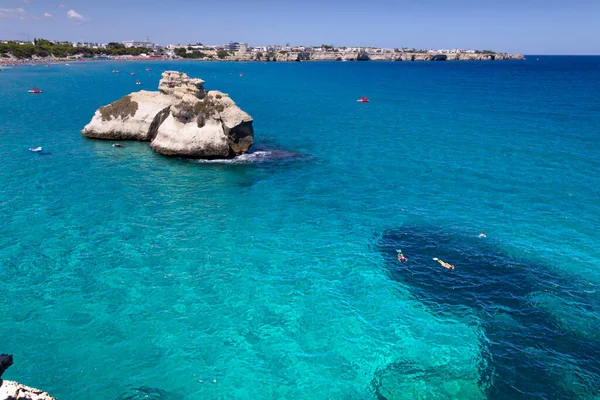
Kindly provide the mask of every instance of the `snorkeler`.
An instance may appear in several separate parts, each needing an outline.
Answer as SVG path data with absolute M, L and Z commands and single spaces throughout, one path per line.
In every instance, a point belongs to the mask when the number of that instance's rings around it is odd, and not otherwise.
M 398 254 L 397 258 L 399 262 L 404 262 L 408 261 L 408 258 L 407 258 L 403 255 L 401 250 L 397 250 Z
M 485 238 L 487 237 L 484 232 L 483 230 L 479 235 L 478 237 L 481 238 Z
M 454 268 L 454 266 L 450 264 L 443 261 L 436 257 L 437 258 L 433 258 L 433 260 L 438 262 L 439 263 L 444 267 L 448 269 L 453 270 Z

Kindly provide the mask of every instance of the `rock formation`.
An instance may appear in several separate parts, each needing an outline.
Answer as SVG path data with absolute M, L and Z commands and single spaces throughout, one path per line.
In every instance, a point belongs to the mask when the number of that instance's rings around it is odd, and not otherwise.
M 40 390 L 28 387 L 12 381 L 2 381 L 2 375 L 13 363 L 13 359 L 12 355 L 2 354 L 0 356 L 0 400 L 56 400 L 47 393 Z
M 113 140 L 127 140 L 150 141 L 155 136 L 158 127 L 168 112 L 172 99 L 159 93 L 144 91 L 128 94 L 119 100 L 98 109 L 90 123 L 84 127 L 82 133 L 86 136 L 91 138 Z
M 3 374 L 9 367 L 13 365 L 13 359 L 12 355 L 4 354 L 0 354 L 0 386 L 2 382 L 1 378 Z
M 57 400 L 46 392 L 23 385 L 16 382 L 10 381 L 4 381 L 0 388 L 0 400 Z
M 228 158 L 247 152 L 253 141 L 252 118 L 238 107 L 227 94 L 217 91 L 205 91 L 203 79 L 189 78 L 186 74 L 174 71 L 165 71 L 159 84 L 159 92 L 140 91 L 129 95 L 97 110 L 91 122 L 83 129 L 82 134 L 91 138 L 117 140 L 131 140 L 150 141 L 150 145 L 153 150 L 163 155 L 197 158 Z

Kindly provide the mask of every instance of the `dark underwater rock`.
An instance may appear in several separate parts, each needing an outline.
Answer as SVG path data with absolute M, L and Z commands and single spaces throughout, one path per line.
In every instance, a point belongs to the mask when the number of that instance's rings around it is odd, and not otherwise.
M 407 226 L 385 232 L 377 243 L 390 278 L 406 286 L 415 298 L 428 308 L 429 312 L 447 318 L 459 318 L 467 314 L 476 317 L 482 333 L 480 358 L 475 361 L 479 369 L 479 385 L 487 397 L 493 399 L 574 398 L 600 395 L 600 334 L 598 324 L 592 324 L 587 332 L 570 329 L 565 322 L 564 311 L 561 316 L 546 304 L 538 303 L 538 299 L 557 298 L 562 300 L 556 303 L 587 310 L 589 315 L 600 315 L 600 300 L 599 295 L 582 290 L 589 285 L 580 278 L 559 273 L 550 266 L 511 257 L 493 246 L 488 239 L 481 239 L 442 229 L 417 226 Z M 380 399 L 395 398 L 393 387 L 401 387 L 414 368 L 405 367 L 400 363 L 392 363 L 378 373 L 386 379 L 375 379 L 374 388 Z M 457 267 L 452 271 L 441 267 L 432 257 L 437 257 Z M 410 261 L 400 264 L 397 260 L 396 249 L 400 249 Z M 434 384 L 441 382 L 428 371 L 429 381 Z M 445 371 L 441 370 L 434 373 L 444 376 Z

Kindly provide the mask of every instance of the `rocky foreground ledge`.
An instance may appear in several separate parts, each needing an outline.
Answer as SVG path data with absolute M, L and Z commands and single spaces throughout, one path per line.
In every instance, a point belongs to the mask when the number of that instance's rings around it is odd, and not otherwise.
M 108 105 L 99 108 L 89 124 L 85 126 L 81 133 L 90 138 L 119 141 L 126 140 L 148 141 L 153 150 L 163 155 L 206 159 L 230 158 L 247 152 L 252 144 L 254 135 L 251 116 L 239 108 L 227 94 L 217 91 L 205 91 L 203 79 L 190 78 L 184 73 L 173 71 L 167 71 L 162 74 L 158 92 L 142 91 L 132 93 Z
M 2 354 L 0 356 L 0 400 L 56 400 L 47 393 L 12 381 L 3 381 L 2 376 L 6 369 L 10 367 L 13 363 L 13 359 L 12 355 Z

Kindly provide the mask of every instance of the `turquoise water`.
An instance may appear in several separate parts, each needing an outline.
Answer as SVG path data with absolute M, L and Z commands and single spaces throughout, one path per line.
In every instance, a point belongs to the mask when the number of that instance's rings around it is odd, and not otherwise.
M 48 391 L 60 399 L 234 399 L 573 398 L 587 399 L 600 397 L 600 283 L 600 141 L 600 57 L 530 57 L 528 61 L 477 63 L 244 63 L 154 62 L 149 72 L 144 63 L 108 63 L 18 67 L 0 72 L 0 294 L 0 352 L 15 354 L 15 364 L 4 376 Z M 207 88 L 225 91 L 255 119 L 255 149 L 284 158 L 262 162 L 203 163 L 167 158 L 154 154 L 146 143 L 128 143 L 120 150 L 106 142 L 87 140 L 78 133 L 98 107 L 138 89 L 156 90 L 161 71 L 174 68 L 205 80 Z M 430 259 L 435 256 L 457 265 L 452 273 Z M 398 264 L 395 249 L 402 249 L 410 262 Z M 42 155 L 26 151 L 31 146 L 44 146 Z M 354 102 L 363 94 L 372 100 L 367 105 Z M 35 85 L 45 93 L 26 94 Z

